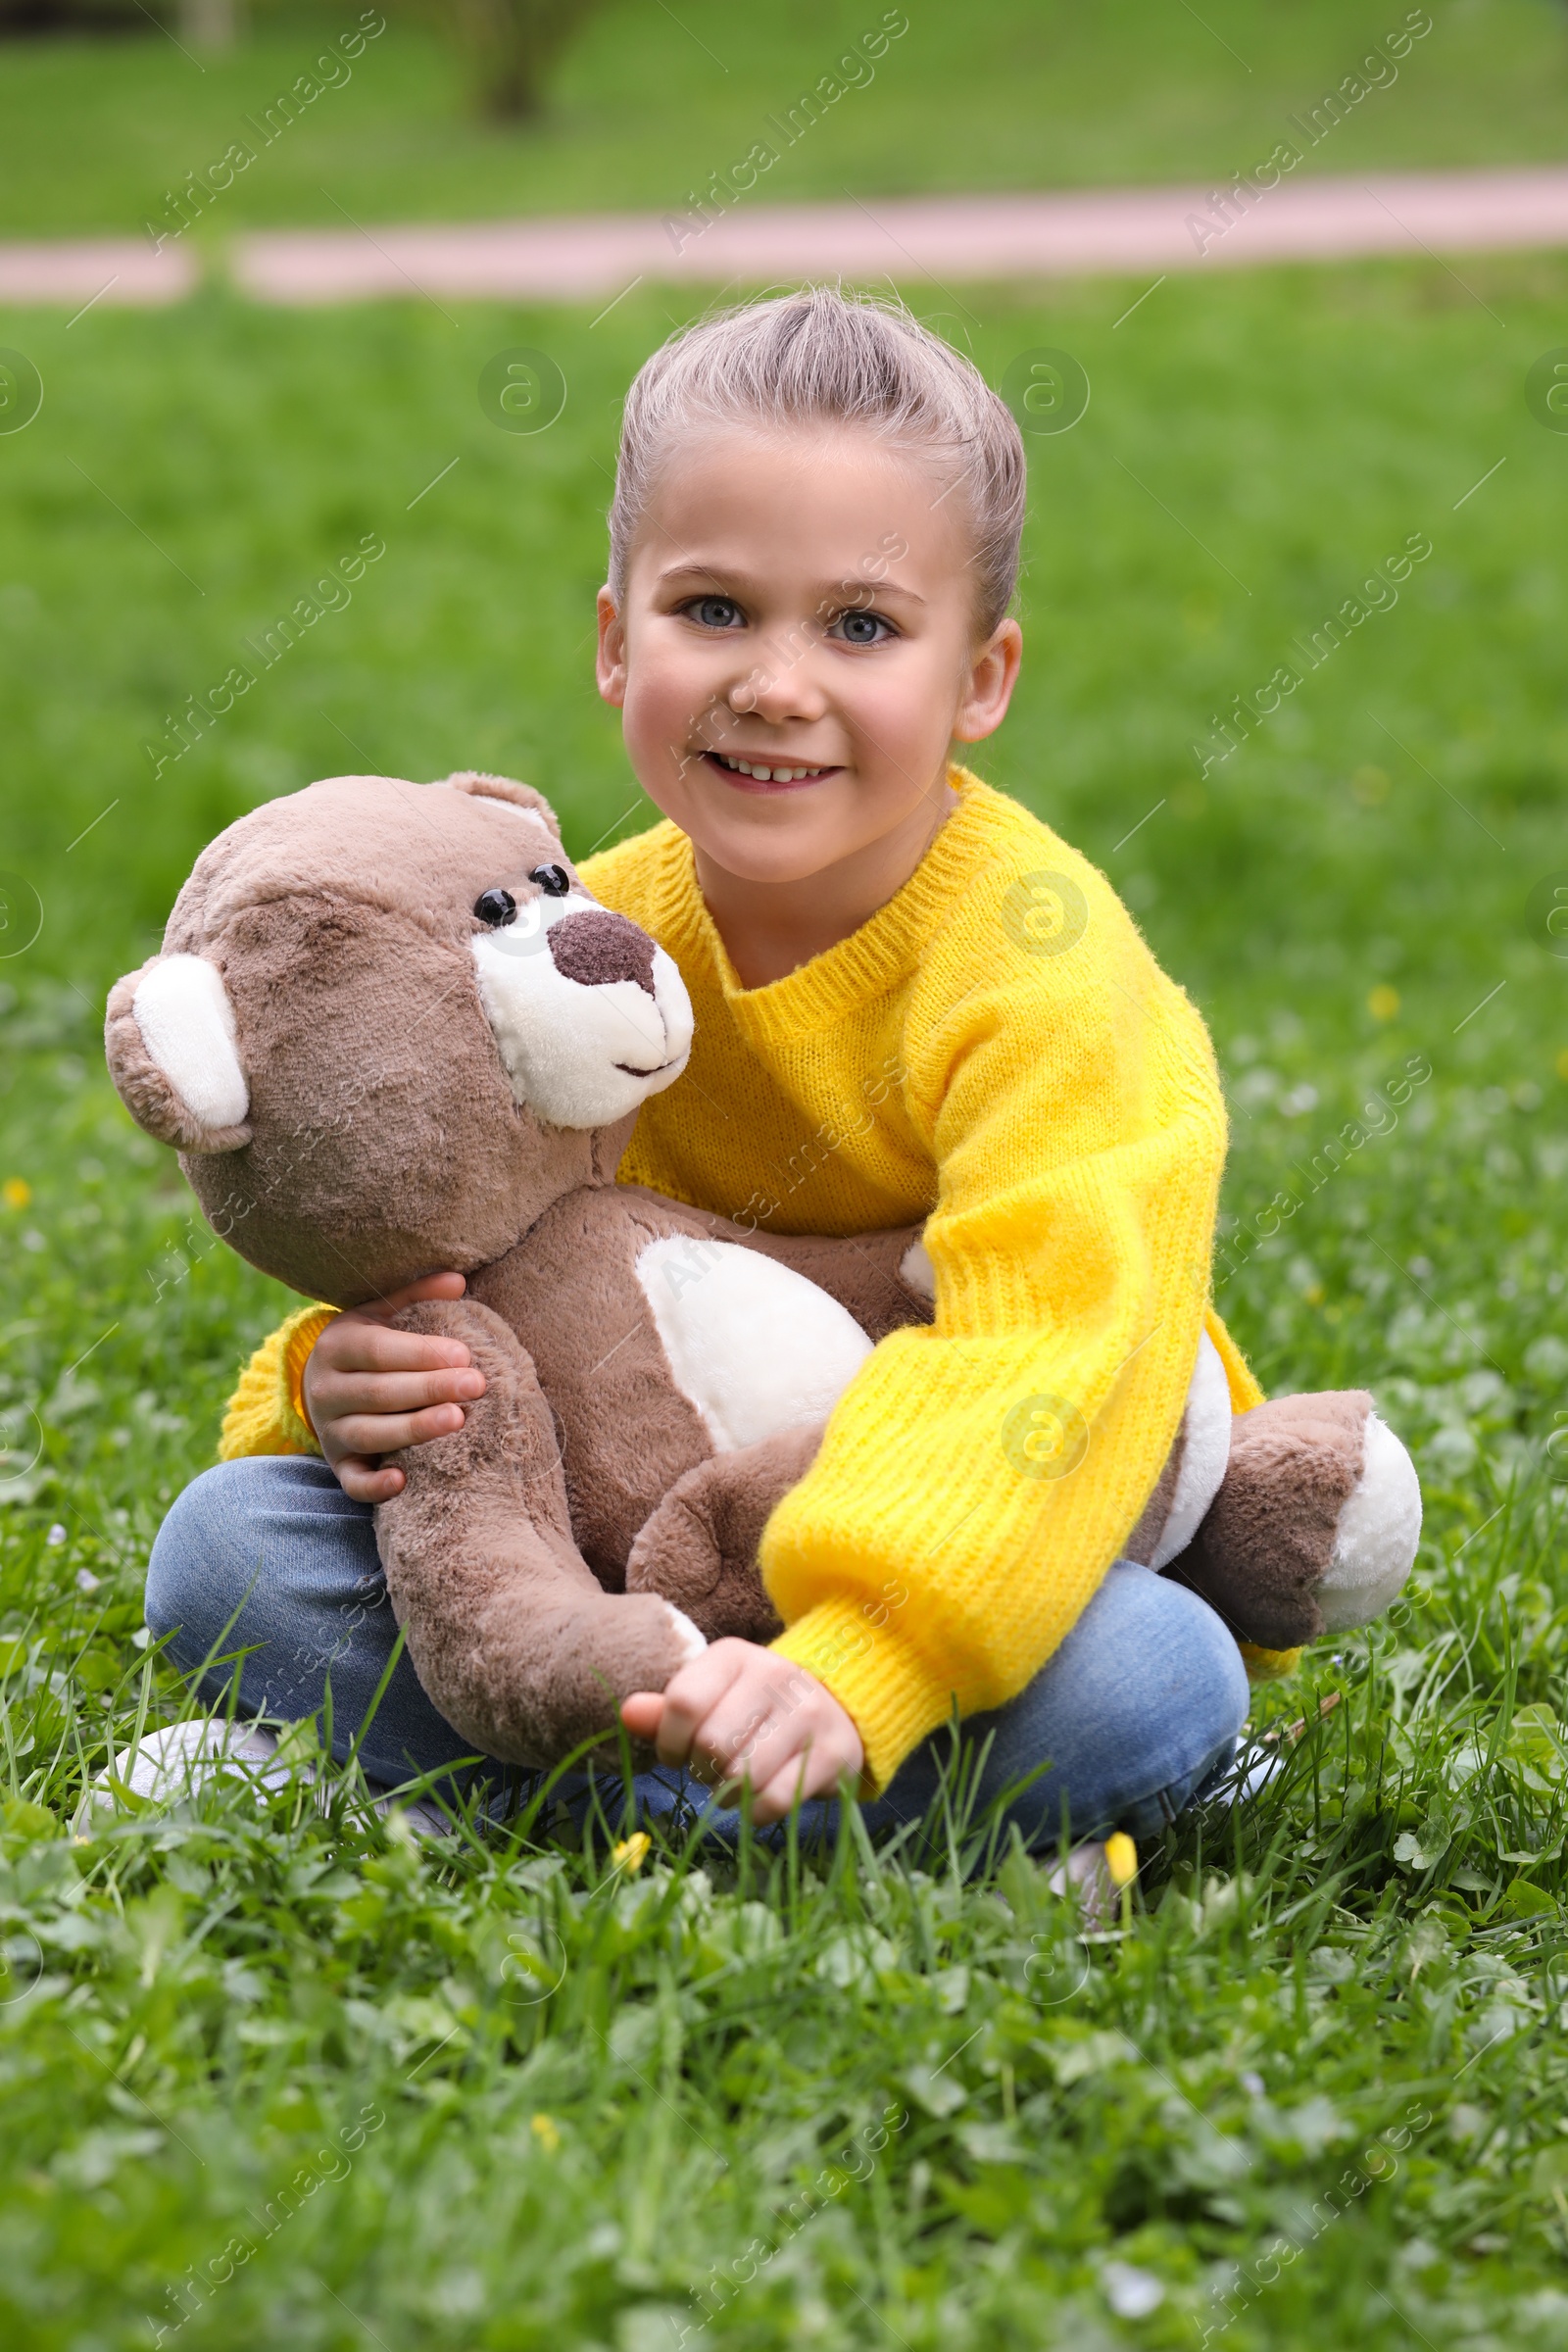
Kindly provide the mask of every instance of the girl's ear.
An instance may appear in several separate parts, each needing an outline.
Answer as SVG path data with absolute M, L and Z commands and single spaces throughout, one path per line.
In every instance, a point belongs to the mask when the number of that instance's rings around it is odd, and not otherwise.
M 608 584 L 598 593 L 598 649 L 596 662 L 596 677 L 601 698 L 612 708 L 621 708 L 625 701 L 627 669 L 624 623 Z
M 956 740 L 966 742 L 980 741 L 995 732 L 1005 716 L 1019 671 L 1022 655 L 1022 633 L 1017 621 L 1009 617 L 1004 619 L 972 660 L 965 695 L 961 699 L 953 732 Z
M 105 1037 L 109 1072 L 122 1101 L 140 1126 L 156 1139 L 192 1153 L 220 1153 L 238 1150 L 251 1141 L 248 1086 L 239 1056 L 235 1018 L 224 981 L 217 966 L 202 956 L 161 954 L 116 984 L 108 1002 Z

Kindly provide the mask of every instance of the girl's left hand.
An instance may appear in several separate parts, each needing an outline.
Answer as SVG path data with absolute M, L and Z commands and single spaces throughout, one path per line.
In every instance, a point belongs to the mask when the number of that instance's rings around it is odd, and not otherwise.
M 662 1763 L 686 1765 L 732 1802 L 748 1781 L 753 1790 L 752 1819 L 760 1827 L 784 1817 L 796 1800 L 837 1793 L 841 1777 L 858 1784 L 864 1762 L 862 1743 L 852 1718 L 819 1681 L 778 1653 L 736 1638 L 719 1640 L 673 1677 L 663 1693 L 636 1692 L 621 1705 L 621 1719 L 632 1736 L 654 1743 Z

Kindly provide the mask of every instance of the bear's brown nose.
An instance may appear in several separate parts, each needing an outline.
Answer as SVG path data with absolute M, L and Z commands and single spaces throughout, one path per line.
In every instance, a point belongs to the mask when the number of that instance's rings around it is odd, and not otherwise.
M 656 994 L 653 973 L 654 942 L 625 916 L 609 910 L 593 909 L 570 914 L 549 928 L 547 938 L 552 958 L 561 975 L 588 987 L 632 980 L 652 998 Z

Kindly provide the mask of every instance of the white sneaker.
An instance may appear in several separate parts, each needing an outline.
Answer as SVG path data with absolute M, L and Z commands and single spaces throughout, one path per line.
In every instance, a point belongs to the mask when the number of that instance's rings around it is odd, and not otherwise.
M 1254 1799 L 1284 1769 L 1287 1759 L 1278 1744 L 1250 1746 L 1240 1751 L 1230 1774 L 1214 1792 L 1210 1801 L 1226 1807 Z
M 413 1799 L 382 1795 L 373 1799 L 375 1812 L 383 1818 L 395 1811 L 403 1817 L 417 1835 L 428 1838 L 444 1838 L 455 1834 L 455 1825 L 433 1800 L 427 1797 Z M 373 1791 L 379 1784 L 367 1783 Z
M 97 1819 L 115 1814 L 117 1786 L 149 1802 L 166 1806 L 206 1788 L 224 1774 L 246 1778 L 259 1787 L 278 1788 L 288 1780 L 290 1766 L 274 1761 L 279 1741 L 271 1731 L 243 1719 L 215 1718 L 189 1721 L 146 1733 L 136 1744 L 122 1749 L 84 1796 L 73 1827 L 79 1836 Z
M 314 1782 L 317 1768 L 279 1754 L 279 1734 L 264 1725 L 241 1718 L 219 1717 L 189 1721 L 146 1734 L 135 1746 L 123 1748 L 82 1800 L 73 1828 L 83 1835 L 94 1820 L 115 1814 L 115 1783 L 150 1803 L 169 1806 L 206 1788 L 224 1775 L 248 1781 L 258 1790 L 283 1788 L 298 1769 Z M 430 1799 L 400 1800 L 384 1793 L 373 1798 L 376 1812 L 383 1817 L 396 1806 L 419 1835 L 442 1838 L 453 1830 L 448 1818 Z
M 1244 1745 L 1240 1746 L 1229 1774 L 1207 1801 L 1228 1805 L 1255 1799 L 1284 1768 L 1292 1748 L 1304 1737 L 1309 1725 L 1304 1716 L 1291 1723 L 1276 1726 L 1259 1738 L 1250 1740 L 1250 1724 L 1243 1727 Z M 1344 1694 L 1336 1690 L 1321 1697 L 1314 1720 L 1321 1722 L 1339 1708 Z

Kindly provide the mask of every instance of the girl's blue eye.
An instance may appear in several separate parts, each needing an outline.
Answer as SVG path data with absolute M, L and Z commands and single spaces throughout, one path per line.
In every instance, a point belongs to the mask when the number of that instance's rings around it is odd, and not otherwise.
M 857 645 L 868 645 L 881 642 L 888 625 L 882 615 L 862 611 L 852 611 L 842 615 L 838 626 L 846 642 Z
M 686 609 L 702 626 L 721 629 L 731 627 L 739 616 L 739 609 L 732 599 L 710 595 L 695 601 Z

